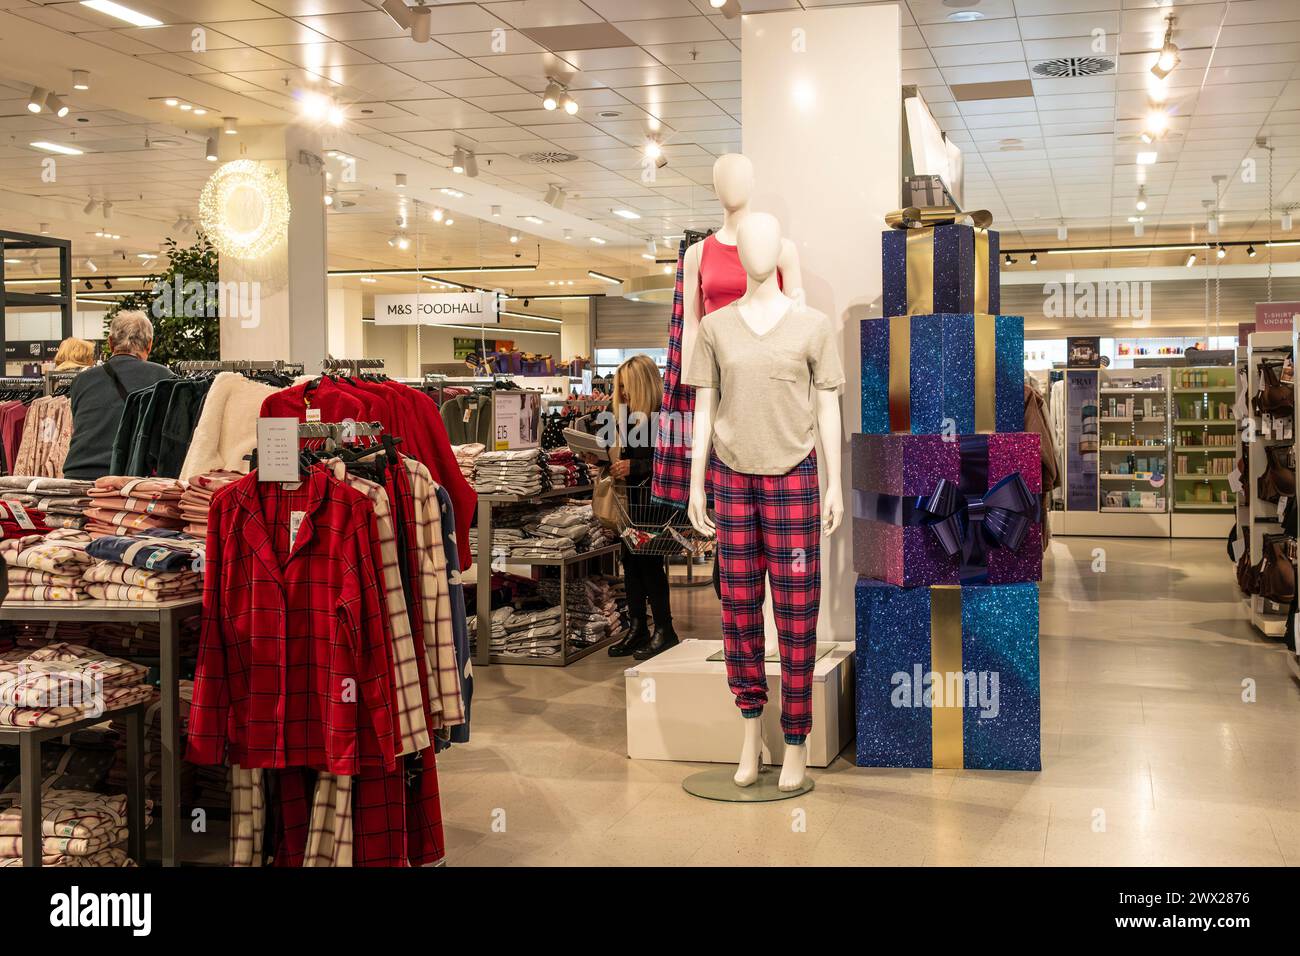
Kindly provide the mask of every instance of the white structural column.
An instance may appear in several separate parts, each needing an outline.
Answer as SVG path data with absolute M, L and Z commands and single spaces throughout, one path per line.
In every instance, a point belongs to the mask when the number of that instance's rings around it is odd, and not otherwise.
M 242 128 L 237 136 L 218 135 L 220 162 L 243 159 L 258 160 L 282 177 L 287 187 L 291 209 L 287 239 L 266 256 L 250 264 L 222 257 L 220 271 L 222 284 L 240 283 L 241 296 L 256 296 L 257 306 L 254 316 L 223 314 L 221 324 L 221 358 L 264 360 L 276 358 L 303 363 L 308 371 L 316 371 L 330 346 L 328 327 L 326 229 L 323 168 L 318 161 L 322 154 L 320 131 L 298 125 Z
M 364 351 L 363 294 L 361 290 L 339 286 L 328 288 L 328 321 L 327 348 L 331 356 L 344 358 L 367 357 Z
M 855 575 L 852 566 L 852 490 L 848 435 L 861 430 L 859 319 L 878 314 L 881 294 L 881 236 L 885 214 L 898 206 L 900 191 L 900 20 L 897 6 L 884 5 L 744 15 L 742 26 L 742 74 L 743 152 L 753 161 L 757 177 L 753 209 L 778 216 L 785 235 L 797 244 L 808 304 L 842 325 L 841 352 L 847 378 L 843 402 L 843 435 L 822 438 L 845 443 L 842 475 L 847 520 L 823 545 L 820 637 L 824 640 L 853 640 Z

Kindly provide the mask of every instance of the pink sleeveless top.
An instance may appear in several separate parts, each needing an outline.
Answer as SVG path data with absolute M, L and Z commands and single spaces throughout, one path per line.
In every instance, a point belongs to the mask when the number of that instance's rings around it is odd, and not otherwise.
M 703 303 L 703 315 L 708 315 L 734 302 L 746 292 L 748 278 L 740 261 L 737 246 L 720 243 L 713 234 L 703 240 L 699 271 L 699 279 Z

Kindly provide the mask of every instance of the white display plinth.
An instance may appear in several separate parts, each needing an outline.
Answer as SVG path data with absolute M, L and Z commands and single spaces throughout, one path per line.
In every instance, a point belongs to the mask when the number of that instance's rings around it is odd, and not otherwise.
M 725 663 L 707 659 L 723 650 L 721 641 L 687 640 L 652 659 L 625 669 L 628 754 L 631 758 L 698 762 L 735 763 L 740 752 L 743 732 L 742 718 L 726 683 Z M 814 670 L 813 697 L 813 730 L 808 739 L 809 766 L 826 767 L 854 737 L 853 643 L 834 643 L 830 652 L 817 661 Z M 769 661 L 766 667 L 770 698 L 762 718 L 765 763 L 780 763 L 785 749 L 780 722 L 780 665 Z

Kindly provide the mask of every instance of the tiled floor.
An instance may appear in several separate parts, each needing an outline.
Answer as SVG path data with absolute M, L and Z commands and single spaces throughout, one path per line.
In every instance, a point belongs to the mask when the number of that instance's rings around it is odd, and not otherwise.
M 1222 541 L 1056 538 L 1042 588 L 1041 633 L 1044 770 L 1039 774 L 858 769 L 848 748 L 830 768 L 812 771 L 818 786 L 803 799 L 751 806 L 712 803 L 686 795 L 679 781 L 701 765 L 627 760 L 620 663 L 600 654 L 569 668 L 498 666 L 478 671 L 471 745 L 456 748 L 439 762 L 451 865 L 643 864 L 1122 864 L 1300 865 L 1300 690 L 1280 644 L 1263 639 L 1244 619 Z M 683 636 L 718 638 L 718 607 L 709 588 L 674 592 L 676 614 Z M 1106 572 L 1093 573 L 1094 548 L 1105 548 Z M 1250 681 L 1257 699 L 1243 702 L 1243 683 Z

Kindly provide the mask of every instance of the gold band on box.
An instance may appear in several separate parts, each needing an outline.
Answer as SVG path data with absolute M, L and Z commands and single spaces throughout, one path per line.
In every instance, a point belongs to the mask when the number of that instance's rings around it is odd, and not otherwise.
M 930 670 L 933 675 L 931 689 L 932 747 L 932 766 L 936 769 L 961 769 L 964 763 L 963 708 L 964 676 L 961 683 L 951 682 L 948 675 L 963 673 L 962 654 L 962 591 L 960 586 L 945 585 L 930 587 L 931 609 L 931 657 Z M 949 694 L 955 683 L 957 694 Z

